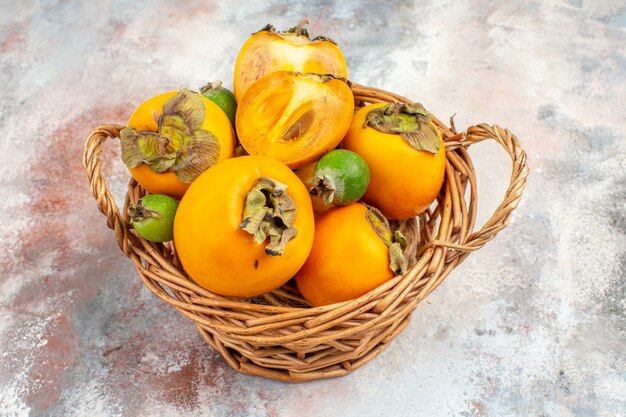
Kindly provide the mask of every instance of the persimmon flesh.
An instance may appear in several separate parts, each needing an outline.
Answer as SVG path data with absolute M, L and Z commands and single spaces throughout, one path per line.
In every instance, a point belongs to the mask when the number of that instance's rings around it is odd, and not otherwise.
M 346 82 L 332 76 L 281 71 L 269 74 L 257 81 L 247 92 L 237 107 L 236 128 L 240 143 L 249 154 L 260 154 L 269 156 L 279 160 L 294 169 L 316 160 L 339 144 L 348 130 L 354 111 L 354 97 Z

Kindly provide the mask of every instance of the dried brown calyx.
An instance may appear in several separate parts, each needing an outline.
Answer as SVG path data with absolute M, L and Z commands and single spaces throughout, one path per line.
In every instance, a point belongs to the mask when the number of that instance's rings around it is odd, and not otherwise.
M 331 175 L 318 175 L 313 177 L 313 187 L 309 191 L 311 195 L 321 197 L 325 204 L 329 205 L 333 203 L 335 196 L 335 192 L 337 191 L 337 187 Z
M 304 18 L 295 26 L 291 28 L 286 31 L 277 31 L 273 25 L 268 24 L 264 27 L 255 33 L 263 32 L 268 31 L 266 32 L 274 33 L 286 39 L 293 38 L 294 36 L 301 37 L 301 41 L 312 42 L 321 41 L 325 41 L 330 42 L 336 45 L 337 42 L 328 37 L 320 36 L 311 39 L 307 28 L 306 27 L 309 23 L 309 19 Z
M 396 274 L 405 274 L 408 268 L 408 261 L 403 252 L 407 245 L 407 240 L 398 229 L 393 234 L 388 221 L 385 217 L 379 210 L 371 206 L 367 206 L 366 216 L 369 223 L 381 239 L 386 244 L 389 249 L 390 261 L 390 269 Z
M 206 112 L 203 96 L 187 89 L 183 89 L 164 103 L 162 114 L 155 116 L 158 128 L 156 132 L 139 132 L 131 127 L 124 128 L 120 133 L 122 152 L 122 160 L 130 168 L 134 168 L 145 162 L 153 170 L 158 173 L 172 171 L 181 182 L 190 183 L 202 173 L 217 162 L 220 154 L 220 145 L 218 139 L 210 132 L 201 128 L 204 121 Z
M 436 154 L 439 152 L 440 144 L 440 138 L 436 128 L 431 123 L 431 119 L 429 114 L 421 104 L 417 103 L 409 105 L 402 103 L 390 103 L 382 107 L 375 108 L 368 112 L 363 126 L 369 126 L 381 132 L 391 134 L 398 134 L 415 149 L 421 151 L 426 151 Z
M 222 88 L 222 82 L 218 80 L 219 81 L 210 82 L 200 88 L 200 92 L 201 94 L 206 92 L 216 90 Z
M 296 214 L 296 205 L 286 191 L 287 186 L 269 177 L 260 177 L 255 183 L 247 195 L 243 212 L 240 228 L 254 236 L 255 243 L 261 244 L 269 237 L 269 242 L 265 248 L 265 253 L 270 256 L 278 256 L 282 255 L 288 242 L 294 238 L 298 232 L 293 224 Z
M 141 198 L 135 205 L 129 206 L 127 212 L 131 222 L 139 222 L 144 220 L 150 218 L 160 219 L 162 217 L 160 213 L 156 211 L 148 209 L 144 204 Z

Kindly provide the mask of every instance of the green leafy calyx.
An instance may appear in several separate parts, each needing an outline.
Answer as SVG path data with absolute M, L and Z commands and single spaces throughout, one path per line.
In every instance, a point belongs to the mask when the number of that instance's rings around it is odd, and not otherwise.
M 122 152 L 122 160 L 130 168 L 134 168 L 145 162 L 153 170 L 158 173 L 173 172 L 181 182 L 190 183 L 203 172 L 217 162 L 220 152 L 220 144 L 216 137 L 210 132 L 201 128 L 205 118 L 205 109 L 203 96 L 187 89 L 183 89 L 163 104 L 163 113 L 155 117 L 158 128 L 156 132 L 145 131 L 139 132 L 131 127 L 124 128 L 120 133 Z
M 393 234 L 388 221 L 382 213 L 376 208 L 371 206 L 367 206 L 366 217 L 370 225 L 389 249 L 390 261 L 390 269 L 396 274 L 405 274 L 408 268 L 408 261 L 403 252 L 407 245 L 406 239 L 398 229 Z
M 425 151 L 437 154 L 440 148 L 440 138 L 436 128 L 431 123 L 431 119 L 429 114 L 421 104 L 390 103 L 382 107 L 375 108 L 368 112 L 364 124 L 383 133 L 392 134 L 398 134 L 415 149 L 419 151 Z

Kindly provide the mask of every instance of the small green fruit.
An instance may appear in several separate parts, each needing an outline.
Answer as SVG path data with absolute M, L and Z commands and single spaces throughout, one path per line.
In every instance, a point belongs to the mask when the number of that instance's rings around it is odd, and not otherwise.
M 237 105 L 234 94 L 229 90 L 221 86 L 221 81 L 217 81 L 208 84 L 200 89 L 200 92 L 203 96 L 217 104 L 226 114 L 230 120 L 233 130 L 235 127 L 235 118 L 237 107 Z
M 154 242 L 166 242 L 173 239 L 173 224 L 176 211 L 178 207 L 178 201 L 168 196 L 160 194 L 153 194 L 142 197 L 135 206 L 129 206 L 128 213 L 133 227 L 138 235 L 147 240 Z
M 356 153 L 348 150 L 338 149 L 329 152 L 322 157 L 316 165 L 314 170 L 313 187 L 310 194 L 321 196 L 326 204 L 347 205 L 358 201 L 364 194 L 370 182 L 370 171 L 368 166 L 364 159 Z

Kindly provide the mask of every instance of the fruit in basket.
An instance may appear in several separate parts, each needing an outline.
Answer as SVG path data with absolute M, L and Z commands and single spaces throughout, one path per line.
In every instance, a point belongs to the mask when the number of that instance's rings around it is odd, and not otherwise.
M 154 242 L 165 242 L 173 240 L 173 224 L 178 205 L 178 201 L 168 196 L 159 194 L 153 194 L 142 197 L 135 205 L 131 205 L 128 209 L 128 214 L 132 225 L 138 235 L 147 240 Z
M 233 93 L 229 90 L 222 86 L 221 80 L 209 83 L 200 89 L 200 93 L 205 97 L 217 104 L 227 115 L 233 127 L 235 127 L 235 119 L 237 104 Z
M 370 174 L 368 166 L 364 159 L 354 152 L 343 149 L 335 149 L 324 155 L 317 163 L 314 171 L 313 186 L 310 192 L 314 195 L 319 195 L 327 205 L 331 204 L 338 205 L 345 205 L 353 203 L 359 200 L 365 192 L 368 186 L 370 179 Z
M 250 87 L 238 105 L 236 120 L 237 134 L 242 145 L 249 154 L 262 154 L 278 159 L 293 169 L 300 167 L 317 159 L 340 143 L 349 127 L 353 116 L 354 100 L 352 92 L 346 82 L 329 75 L 306 74 L 283 71 L 270 73 Z
M 314 172 L 317 161 L 308 164 L 302 167 L 295 170 L 294 173 L 298 176 L 305 186 L 307 190 L 309 190 L 309 196 L 310 196 L 313 209 L 315 215 L 320 215 L 324 213 L 335 206 L 329 205 L 325 203 L 323 199 L 318 195 L 314 195 L 310 193 L 310 191 L 313 187 Z
M 354 151 L 364 158 L 370 169 L 371 181 L 362 200 L 379 208 L 387 218 L 396 220 L 414 217 L 424 211 L 438 195 L 443 182 L 446 163 L 444 142 L 438 128 L 432 121 L 427 111 L 419 104 L 409 105 L 398 103 L 379 103 L 365 106 L 356 113 L 342 144 L 343 148 Z
M 216 163 L 232 157 L 235 149 L 235 142 L 233 128 L 227 116 L 219 106 L 199 93 L 195 93 L 187 89 L 157 95 L 141 104 L 132 115 L 127 126 L 120 132 L 122 159 L 138 183 L 152 193 L 169 195 L 180 199 L 191 183 L 203 172 Z
M 296 175 L 283 163 L 265 156 L 243 156 L 230 159 L 214 166 L 196 179 L 180 202 L 174 223 L 174 240 L 178 255 L 187 274 L 199 285 L 215 293 L 227 296 L 248 297 L 259 295 L 279 287 L 291 278 L 304 263 L 311 249 L 314 233 L 313 213 L 308 192 Z
M 407 241 L 397 232 L 392 234 L 388 222 L 378 210 L 360 203 L 354 203 L 346 206 L 334 208 L 316 219 L 314 242 L 309 257 L 302 268 L 296 273 L 296 283 L 303 297 L 315 306 L 325 305 L 357 298 L 373 289 L 398 274 L 406 271 L 407 261 L 402 252 Z
M 305 26 L 309 21 L 305 19 L 295 27 L 283 32 L 276 31 L 272 25 L 268 25 L 251 36 L 244 44 L 240 51 L 235 65 L 234 88 L 235 97 L 239 103 L 248 89 L 255 81 L 272 72 L 279 71 L 290 71 L 306 73 L 331 74 L 340 77 L 347 78 L 347 65 L 342 53 L 334 41 L 321 36 L 311 39 Z

